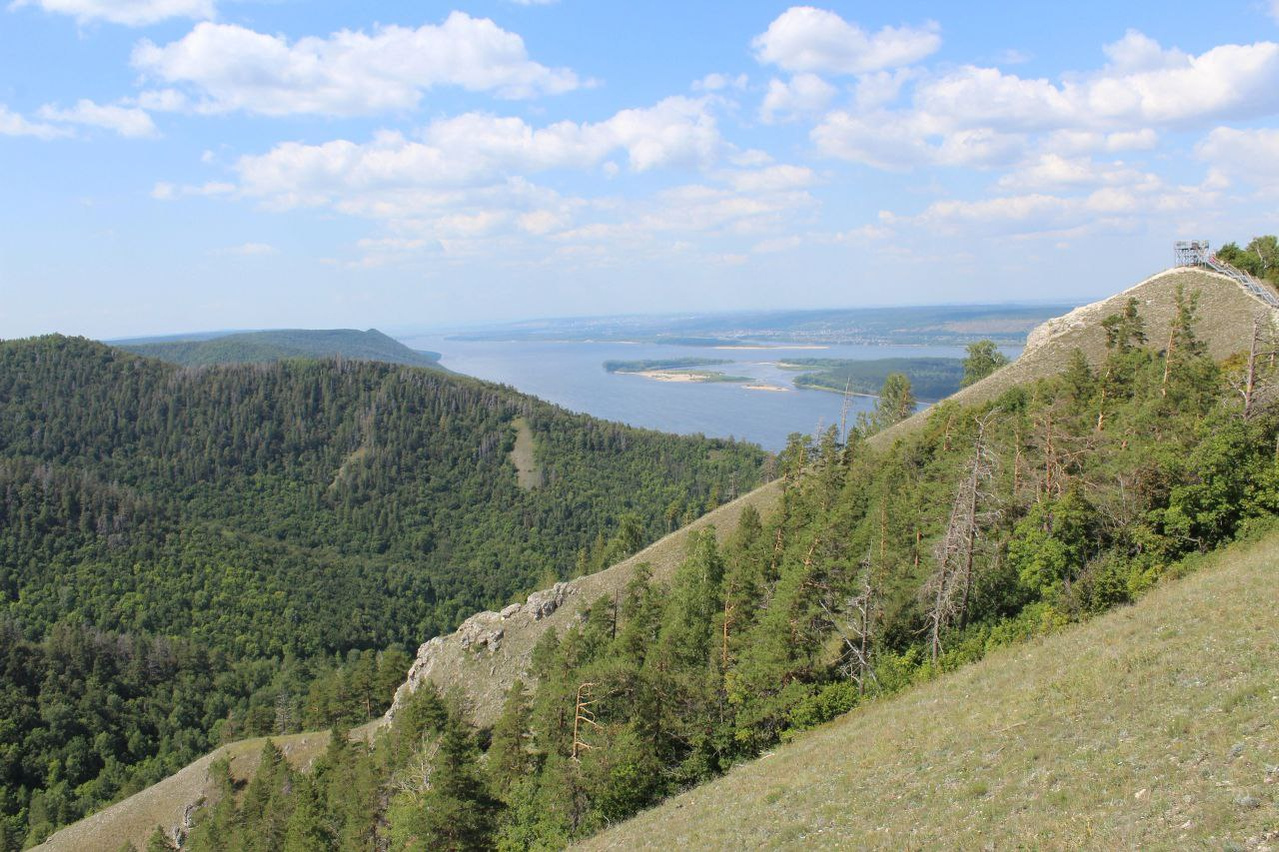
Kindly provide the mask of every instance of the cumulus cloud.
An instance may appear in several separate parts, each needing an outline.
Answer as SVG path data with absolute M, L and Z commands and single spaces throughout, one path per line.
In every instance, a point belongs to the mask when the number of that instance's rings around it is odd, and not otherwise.
M 1122 129 L 1187 125 L 1219 118 L 1248 118 L 1272 114 L 1279 106 L 1279 44 L 1264 41 L 1249 45 L 1221 45 L 1196 56 L 1162 48 L 1140 33 L 1130 32 L 1123 39 L 1105 48 L 1112 64 L 1090 77 L 1057 83 L 1042 78 L 1030 79 L 1008 74 L 994 68 L 967 66 L 921 83 L 915 91 L 915 108 L 961 126 L 984 126 L 1004 130 L 1048 130 L 1061 128 Z
M 838 110 L 827 115 L 810 134 L 819 151 L 829 156 L 891 170 L 930 165 L 976 167 L 992 167 L 1013 162 L 1021 156 L 1027 145 L 1024 135 L 1000 133 L 989 129 L 956 129 L 924 113 L 901 111 L 858 112 Z
M 965 66 L 932 75 L 912 68 L 896 74 L 865 75 L 859 80 L 857 109 L 831 110 L 810 133 L 815 144 L 825 155 L 889 169 L 936 165 L 995 168 L 1014 165 L 1033 153 L 1056 153 L 1064 157 L 1102 151 L 1144 150 L 1156 146 L 1160 128 L 1181 129 L 1225 117 L 1247 119 L 1272 115 L 1279 107 L 1279 44 L 1221 45 L 1196 56 L 1164 47 L 1139 32 L 1132 31 L 1104 48 L 1108 64 L 1091 74 L 1065 75 L 1061 81 L 1022 77 L 991 67 Z M 914 81 L 905 106 L 889 108 L 906 81 Z
M 1121 161 L 1098 162 L 1089 157 L 1068 157 L 1053 153 L 1045 153 L 1028 161 L 999 179 L 998 186 L 1005 190 L 1055 190 L 1099 186 L 1125 186 L 1147 192 L 1159 189 L 1163 183 L 1156 175 L 1130 166 Z
M 42 120 L 82 125 L 106 129 L 128 138 L 151 137 L 157 135 L 157 130 L 149 114 L 141 108 L 112 105 L 101 105 L 87 99 L 81 99 L 71 109 L 63 109 L 48 105 L 41 108 L 39 114 Z
M 937 24 L 929 22 L 919 27 L 885 27 L 871 34 L 833 12 L 805 6 L 790 8 L 773 21 L 766 31 L 751 41 L 756 57 L 761 63 L 774 64 L 788 71 L 799 73 L 808 72 L 840 74 L 858 74 L 912 64 L 935 52 L 942 43 Z
M 11 111 L 4 105 L 0 105 L 0 136 L 29 136 L 41 139 L 52 139 L 70 135 L 70 131 L 45 123 L 31 121 L 19 114 Z
M 213 17 L 215 10 L 213 0 L 14 0 L 10 7 L 38 6 L 47 12 L 74 16 L 82 24 L 100 20 L 132 27 L 145 26 L 172 18 L 208 19 Z
M 199 109 L 209 112 L 243 111 L 265 115 L 316 114 L 348 116 L 412 109 L 427 89 L 448 85 L 514 99 L 571 91 L 581 84 L 572 70 L 547 67 L 531 60 L 520 35 L 499 28 L 493 21 L 453 11 L 442 24 L 413 28 L 385 26 L 370 32 L 344 30 L 325 37 L 306 37 L 291 43 L 285 38 L 261 33 L 236 25 L 203 22 L 180 40 L 161 46 L 145 40 L 134 49 L 131 63 L 149 79 L 188 90 Z
M 1279 129 L 1267 128 L 1244 130 L 1226 127 L 1218 127 L 1196 146 L 1196 155 L 1209 163 L 1212 170 L 1211 179 L 1216 183 L 1223 185 L 1239 183 L 1270 194 L 1279 189 Z
M 241 158 L 236 166 L 243 194 L 270 199 L 281 206 L 323 203 L 337 193 L 390 187 L 453 188 L 496 180 L 508 175 L 598 167 L 611 157 L 624 153 L 631 169 L 638 172 L 662 166 L 710 164 L 724 144 L 705 101 L 673 96 L 649 108 L 623 110 L 599 123 L 560 122 L 536 129 L 519 118 L 470 113 L 430 123 L 416 140 L 395 132 L 382 132 L 366 143 L 337 140 L 317 145 L 284 142 L 265 154 Z
M 806 114 L 818 113 L 827 106 L 837 93 L 837 89 L 817 75 L 805 73 L 796 75 L 787 82 L 777 79 L 771 80 L 760 110 L 760 119 L 767 123 L 790 120 Z

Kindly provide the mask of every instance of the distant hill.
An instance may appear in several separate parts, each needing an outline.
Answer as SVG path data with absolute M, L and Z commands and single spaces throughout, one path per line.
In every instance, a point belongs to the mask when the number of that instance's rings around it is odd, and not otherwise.
M 287 329 L 236 333 L 210 338 L 199 335 L 160 341 L 124 341 L 113 345 L 131 352 L 184 366 L 205 366 L 217 364 L 266 363 L 292 358 L 327 358 L 340 356 L 351 360 L 384 362 L 403 365 L 439 368 L 440 353 L 414 350 L 377 330 L 331 329 L 321 330 Z
M 307 359 L 186 369 L 84 339 L 54 336 L 0 343 L 0 740 L 0 851 L 15 837 L 36 842 L 57 827 L 158 779 L 226 738 L 329 727 L 356 695 L 354 725 L 383 711 L 408 662 L 379 679 L 372 655 L 362 679 L 335 684 L 336 705 L 311 676 L 373 649 L 412 648 L 484 607 L 499 608 L 544 583 L 611 563 L 764 479 L 766 454 L 754 445 L 637 429 L 565 411 L 515 390 L 442 371 L 368 361 Z M 56 720 L 39 708 L 58 707 Z

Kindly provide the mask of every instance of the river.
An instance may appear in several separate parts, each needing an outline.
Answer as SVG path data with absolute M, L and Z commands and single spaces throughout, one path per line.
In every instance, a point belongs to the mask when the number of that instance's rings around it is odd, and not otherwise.
M 578 412 L 633 425 L 670 432 L 745 439 L 774 451 L 781 449 L 792 432 L 814 434 L 840 421 L 844 402 L 841 394 L 795 388 L 791 380 L 797 373 L 776 367 L 776 361 L 788 358 L 873 359 L 895 357 L 964 357 L 962 346 L 834 345 L 820 348 L 772 346 L 764 349 L 725 349 L 641 343 L 605 342 L 482 341 L 458 340 L 439 334 L 400 335 L 406 346 L 443 353 L 441 363 L 450 370 L 507 385 Z M 784 388 L 780 391 L 753 390 L 739 384 L 702 382 L 663 382 L 632 374 L 606 372 L 602 364 L 609 360 L 673 359 L 686 357 L 729 359 L 734 363 L 706 368 L 732 375 L 749 376 L 758 384 Z M 872 410 L 874 399 L 856 396 L 849 399 L 848 422 L 853 423 L 858 412 Z

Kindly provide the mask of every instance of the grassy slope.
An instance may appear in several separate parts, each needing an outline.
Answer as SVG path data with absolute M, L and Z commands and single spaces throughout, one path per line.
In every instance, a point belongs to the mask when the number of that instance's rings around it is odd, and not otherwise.
M 1198 573 L 1155 590 L 1138 604 L 1029 644 L 1001 649 L 983 661 L 887 700 L 868 705 L 770 755 L 672 800 L 583 844 L 588 849 L 833 848 L 1215 849 L 1279 847 L 1279 650 L 1278 533 L 1257 544 L 1234 546 L 1209 559 Z
M 1177 284 L 1183 285 L 1187 293 L 1200 292 L 1196 334 L 1207 344 L 1210 355 L 1218 360 L 1247 349 L 1254 316 L 1267 313 L 1275 323 L 1275 312 L 1227 277 L 1197 269 L 1180 268 L 1164 271 L 1115 296 L 1076 309 L 1065 315 L 1047 322 L 1031 333 L 1022 355 L 1014 362 L 949 398 L 963 404 L 977 404 L 994 398 L 1011 387 L 1062 371 L 1075 347 L 1081 349 L 1095 366 L 1106 358 L 1105 334 L 1100 322 L 1109 315 L 1121 312 L 1130 296 L 1138 299 L 1150 346 L 1160 350 L 1164 347 L 1174 312 L 1174 295 Z M 923 412 L 875 436 L 875 441 L 884 444 L 922 425 L 928 415 Z
M 253 738 L 226 745 L 195 761 L 173 775 L 118 803 L 59 831 L 35 849 L 51 852 L 115 852 L 127 841 L 142 849 L 158 824 L 168 830 L 182 824 L 188 809 L 213 791 L 208 771 L 215 759 L 229 758 L 232 777 L 239 781 L 249 781 L 256 771 L 263 746 L 268 738 Z M 271 738 L 294 768 L 306 769 L 327 749 L 330 733 L 326 731 L 288 735 Z M 351 731 L 351 739 L 366 739 L 372 735 L 375 726 L 367 725 Z
M 353 360 L 370 360 L 414 366 L 438 367 L 438 355 L 414 350 L 376 330 L 333 329 L 329 330 L 278 330 L 232 334 L 211 339 L 118 344 L 119 348 L 184 366 L 201 366 L 230 363 L 259 363 L 291 358 L 322 358 L 340 355 Z

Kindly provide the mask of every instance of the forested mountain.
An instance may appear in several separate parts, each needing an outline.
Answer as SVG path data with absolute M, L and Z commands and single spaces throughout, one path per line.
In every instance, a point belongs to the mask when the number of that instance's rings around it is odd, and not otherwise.
M 298 329 L 234 333 L 211 338 L 171 339 L 160 341 L 123 341 L 114 345 L 132 352 L 183 366 L 206 366 L 216 364 L 263 363 L 290 358 L 326 358 L 339 357 L 355 360 L 378 361 L 411 366 L 438 367 L 439 353 L 414 350 L 375 329 L 360 331 L 351 329 L 307 330 Z
M 638 430 L 567 412 L 506 388 L 434 371 L 343 359 L 184 369 L 82 339 L 49 337 L 0 343 L 0 709 L 0 848 L 11 848 L 180 766 L 221 738 L 361 722 L 384 709 L 410 658 L 391 646 L 412 647 L 479 608 L 498 606 L 550 580 L 602 566 L 761 480 L 766 455 L 754 446 Z M 518 429 L 528 430 L 539 475 L 532 488 L 519 485 L 510 456 Z
M 994 648 L 1060 627 L 1140 596 L 1187 557 L 1211 550 L 1279 510 L 1275 371 L 1261 354 L 1274 345 L 1268 337 L 1225 362 L 1213 361 L 1198 333 L 1198 294 L 1177 288 L 1166 339 L 1152 340 L 1136 298 L 1103 320 L 1105 354 L 1095 366 L 1079 351 L 1054 376 L 1015 386 L 975 405 L 939 404 L 920 428 L 889 444 L 829 432 L 817 440 L 796 436 L 781 459 L 782 493 L 777 510 L 764 517 L 747 508 L 733 536 L 694 535 L 685 562 L 665 581 L 637 571 L 624 593 L 587 603 L 557 631 L 545 631 L 532 656 L 528 684 L 516 683 L 491 730 L 474 732 L 427 681 L 396 715 L 391 735 L 373 748 L 343 747 L 308 778 L 273 772 L 238 809 L 228 797 L 197 820 L 188 848 L 216 849 L 214 838 L 275 836 L 283 847 L 309 837 L 317 848 L 547 848 L 585 836 L 877 696 L 890 694 L 978 659 Z M 389 792 L 383 806 L 370 797 L 373 789 Z

